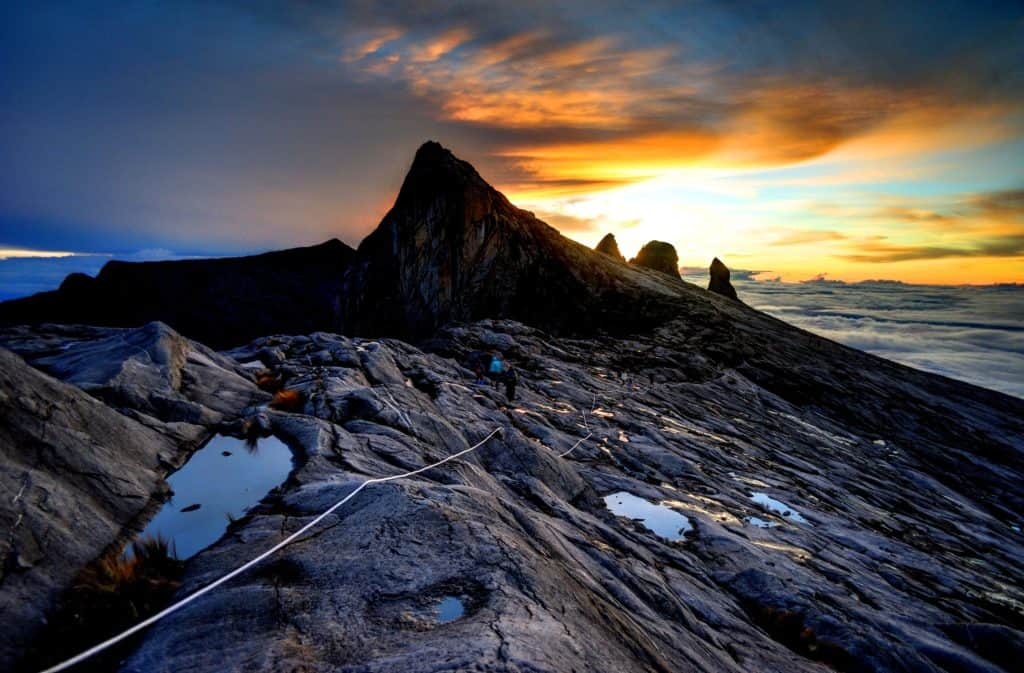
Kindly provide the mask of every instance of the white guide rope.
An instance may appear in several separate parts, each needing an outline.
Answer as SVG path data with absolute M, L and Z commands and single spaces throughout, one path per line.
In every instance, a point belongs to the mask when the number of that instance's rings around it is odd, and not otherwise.
M 585 441 L 593 435 L 593 431 L 590 430 L 587 418 L 587 412 L 581 412 L 583 420 L 584 428 L 588 431 L 586 436 L 580 439 L 567 450 L 558 456 L 563 458 L 567 456 Z M 597 406 L 596 401 L 597 395 L 595 392 L 594 395 L 591 413 L 595 411 Z
M 414 476 L 467 454 L 479 448 L 502 430 L 499 426 L 477 444 L 429 465 L 405 473 L 384 477 L 367 479 L 351 492 L 308 523 L 266 551 L 239 567 L 145 620 L 77 655 L 42 671 L 41 673 L 56 673 L 67 669 L 101 652 L 184 607 L 198 598 L 249 569 L 294 541 L 301 535 L 315 526 L 325 518 L 351 499 L 368 485 L 382 483 Z

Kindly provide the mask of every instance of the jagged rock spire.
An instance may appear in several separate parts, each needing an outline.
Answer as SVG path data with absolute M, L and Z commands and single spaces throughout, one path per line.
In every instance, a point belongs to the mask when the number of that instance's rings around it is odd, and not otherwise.
M 627 261 L 621 253 L 615 237 L 613 233 L 607 233 L 595 247 L 595 251 L 603 253 L 623 262 Z
M 730 281 L 730 271 L 727 266 L 716 257 L 712 261 L 709 269 L 710 279 L 708 289 L 710 291 L 738 301 L 738 297 L 736 291 Z

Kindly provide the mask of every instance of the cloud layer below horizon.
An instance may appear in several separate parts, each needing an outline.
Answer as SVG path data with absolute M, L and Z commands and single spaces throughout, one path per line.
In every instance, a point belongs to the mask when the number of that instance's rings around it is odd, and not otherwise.
M 374 227 L 391 202 L 415 148 L 428 137 L 441 140 L 519 203 L 586 244 L 613 230 L 627 255 L 652 237 L 675 243 L 685 264 L 705 264 L 714 254 L 745 267 L 772 268 L 793 279 L 823 270 L 850 279 L 881 277 L 944 282 L 1024 281 L 1024 12 L 1014 3 L 751 3 L 694 1 L 685 3 L 416 3 L 390 9 L 370 2 L 258 5 L 236 2 L 7 6 L 0 30 L 0 110 L 0 247 L 121 253 L 141 248 L 166 247 L 180 254 L 219 254 L 311 243 L 336 235 L 353 244 Z
M 1024 286 L 955 287 L 909 285 L 873 282 L 849 284 L 833 282 L 788 283 L 739 281 L 735 284 L 742 299 L 748 304 L 794 325 L 843 344 L 904 364 L 1024 398 Z M 687 277 L 694 282 L 702 282 L 706 275 Z

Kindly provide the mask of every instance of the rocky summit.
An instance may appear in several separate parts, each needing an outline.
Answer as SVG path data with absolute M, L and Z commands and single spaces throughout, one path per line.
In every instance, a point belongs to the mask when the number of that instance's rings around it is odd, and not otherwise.
M 421 148 L 393 209 L 352 256 L 338 286 L 334 329 L 271 333 L 210 346 L 160 321 L 125 327 L 33 323 L 0 329 L 0 519 L 8 532 L 1 540 L 0 608 L 6 628 L 0 670 L 34 670 L 76 653 L 50 636 L 42 621 L 60 622 L 80 570 L 103 551 L 123 549 L 168 498 L 166 478 L 213 435 L 274 435 L 292 449 L 295 465 L 286 479 L 184 566 L 178 599 L 210 583 L 296 532 L 368 479 L 413 472 L 480 443 L 460 458 L 400 479 L 369 485 L 282 551 L 162 620 L 123 647 L 109 664 L 121 672 L 206 671 L 608 671 L 1008 673 L 1024 656 L 1024 401 L 896 364 L 811 335 L 730 299 L 569 242 L 488 187 L 471 167 L 434 143 Z M 496 355 L 517 374 L 517 386 L 480 376 L 478 362 Z M 64 289 L 46 299 L 58 311 Z

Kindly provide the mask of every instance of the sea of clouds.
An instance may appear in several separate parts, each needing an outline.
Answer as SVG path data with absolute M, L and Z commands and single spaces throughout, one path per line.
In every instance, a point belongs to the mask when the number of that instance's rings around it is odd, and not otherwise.
M 886 282 L 845 283 L 833 281 L 786 283 L 749 280 L 750 274 L 736 273 L 734 284 L 743 302 L 802 328 L 841 343 L 923 370 L 934 372 L 1024 398 L 1024 285 L 968 286 L 930 286 Z M 0 301 L 58 288 L 65 276 L 75 271 L 95 275 L 110 256 L 77 256 L 58 258 L 0 258 Z M 147 250 L 118 258 L 136 260 L 175 258 L 173 252 Z M 684 276 L 690 281 L 706 287 L 706 273 Z
M 734 283 L 741 298 L 747 304 L 804 329 L 844 344 L 917 368 L 941 374 L 1024 398 L 1024 285 L 960 286 L 913 285 L 884 281 L 849 283 L 830 281 L 790 283 L 738 280 Z M 707 286 L 705 277 L 687 276 L 687 280 Z

